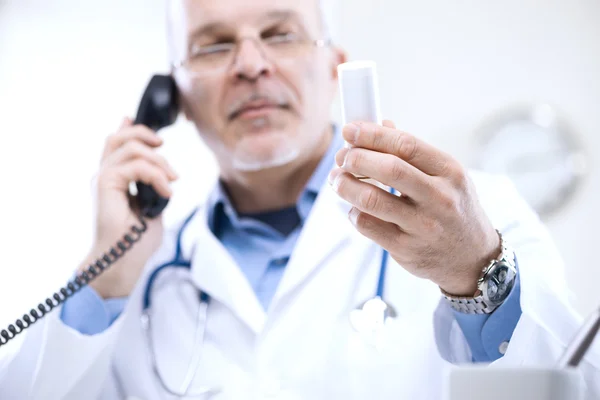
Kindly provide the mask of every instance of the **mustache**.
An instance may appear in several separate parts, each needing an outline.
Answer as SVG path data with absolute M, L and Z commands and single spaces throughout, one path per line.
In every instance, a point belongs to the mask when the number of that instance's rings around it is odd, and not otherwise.
M 290 103 L 286 94 L 281 92 L 277 93 L 266 92 L 266 91 L 255 90 L 239 97 L 227 107 L 227 115 L 230 120 L 234 118 L 242 112 L 246 108 L 258 105 L 267 106 L 265 105 L 281 107 L 286 109 L 290 107 Z

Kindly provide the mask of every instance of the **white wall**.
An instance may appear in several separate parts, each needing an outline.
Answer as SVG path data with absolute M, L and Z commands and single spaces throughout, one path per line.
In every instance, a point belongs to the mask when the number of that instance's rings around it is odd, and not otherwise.
M 0 128 L 3 140 L 0 149 L 0 219 L 2 226 L 0 245 L 0 329 L 63 284 L 89 248 L 92 223 L 91 183 L 105 136 L 115 130 L 124 115 L 133 115 L 142 90 L 152 73 L 166 71 L 162 0 L 106 0 L 102 2 L 9 0 L 0 6 Z M 444 1 L 344 0 L 341 13 L 342 39 L 352 58 L 370 58 L 378 61 L 384 116 L 394 119 L 401 128 L 414 133 L 451 152 L 467 164 L 471 158 L 472 133 L 482 119 L 497 109 L 521 101 L 550 101 L 571 117 L 592 155 L 598 156 L 600 123 L 597 111 L 600 101 L 600 48 L 600 3 L 594 0 L 546 1 L 525 0 L 448 2 Z M 595 282 L 600 281 L 600 267 L 596 263 L 594 226 L 600 223 L 600 214 L 595 210 L 600 183 L 597 162 L 584 187 L 564 212 L 547 222 L 568 264 L 569 283 L 577 295 L 577 306 L 585 314 L 600 302 Z M 179 218 L 208 187 L 208 183 L 215 172 L 214 163 L 192 129 L 183 122 L 163 134 L 167 142 L 163 151 L 183 178 L 175 186 L 174 208 L 167 210 L 167 219 Z

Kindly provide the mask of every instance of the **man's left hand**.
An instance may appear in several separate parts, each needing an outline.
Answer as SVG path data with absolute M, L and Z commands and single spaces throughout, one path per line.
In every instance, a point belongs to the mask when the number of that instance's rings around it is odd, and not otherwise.
M 343 137 L 352 147 L 340 149 L 336 156 L 337 167 L 330 173 L 329 181 L 339 196 L 354 205 L 348 216 L 358 231 L 386 249 L 397 262 L 412 274 L 432 281 L 445 291 L 456 296 L 471 296 L 477 291 L 477 281 L 485 265 L 500 253 L 500 239 L 478 200 L 476 191 L 464 168 L 452 157 L 409 134 L 396 129 L 393 123 L 387 121 L 382 125 L 358 122 L 346 125 L 343 130 Z M 394 189 L 402 195 L 394 195 L 381 188 L 361 180 L 357 176 L 368 177 Z

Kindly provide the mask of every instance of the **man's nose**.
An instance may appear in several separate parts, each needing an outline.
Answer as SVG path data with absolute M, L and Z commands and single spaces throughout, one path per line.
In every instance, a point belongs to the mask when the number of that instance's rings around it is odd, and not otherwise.
M 273 64 L 272 62 L 265 53 L 265 48 L 256 40 L 249 38 L 238 41 L 238 50 L 235 57 L 232 70 L 232 74 L 239 80 L 246 80 L 253 81 L 264 75 L 268 75 L 272 73 L 273 69 Z

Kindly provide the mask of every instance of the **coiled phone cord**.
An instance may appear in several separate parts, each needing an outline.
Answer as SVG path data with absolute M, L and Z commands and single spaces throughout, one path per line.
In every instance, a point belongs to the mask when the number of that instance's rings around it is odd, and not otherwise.
M 37 306 L 37 309 L 32 309 L 20 319 L 17 319 L 15 323 L 9 325 L 7 329 L 0 332 L 0 348 L 19 334 L 64 302 L 80 290 L 123 256 L 135 243 L 139 241 L 143 234 L 147 229 L 147 224 L 143 217 L 139 217 L 141 226 L 132 225 L 130 233 L 125 234 L 121 240 L 117 241 L 116 246 L 111 248 L 93 263 L 88 266 L 86 270 L 82 272 L 65 286 Z

